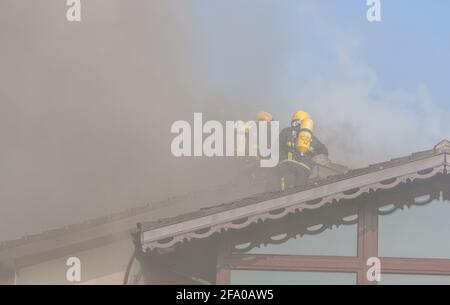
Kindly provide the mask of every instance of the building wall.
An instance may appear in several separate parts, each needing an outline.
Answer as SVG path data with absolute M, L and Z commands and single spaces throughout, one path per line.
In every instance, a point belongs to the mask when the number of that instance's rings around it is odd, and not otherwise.
M 72 253 L 72 254 L 45 261 L 34 265 L 19 267 L 16 269 L 17 275 L 17 284 L 122 284 L 127 264 L 134 250 L 131 239 L 125 239 L 100 246 L 91 248 L 87 250 Z M 66 266 L 66 262 L 69 257 L 78 257 L 81 262 L 81 283 L 75 283 L 67 281 L 66 274 L 70 266 Z

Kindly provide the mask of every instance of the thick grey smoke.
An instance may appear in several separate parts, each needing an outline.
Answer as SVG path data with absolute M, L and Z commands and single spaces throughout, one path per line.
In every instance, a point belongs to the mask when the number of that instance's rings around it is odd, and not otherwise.
M 306 1 L 288 17 L 266 3 L 228 1 L 211 3 L 212 9 L 204 16 L 198 2 L 166 0 L 98 0 L 82 1 L 82 23 L 68 23 L 65 19 L 65 1 L 57 0 L 37 1 L 1 0 L 0 9 L 0 240 L 18 237 L 171 196 L 233 180 L 233 159 L 175 159 L 170 153 L 170 125 L 177 119 L 192 120 L 192 112 L 204 112 L 206 119 L 251 120 L 257 110 L 268 110 L 285 125 L 292 111 L 303 108 L 312 112 L 318 126 L 317 132 L 329 146 L 333 159 L 354 166 L 429 147 L 437 141 L 442 132 L 430 94 L 425 86 L 419 86 L 416 92 L 384 92 L 373 98 L 377 84 L 376 73 L 368 66 L 357 61 L 358 47 L 352 37 L 336 31 L 320 19 L 320 10 L 314 2 Z M 309 44 L 320 40 L 338 62 L 333 74 L 309 73 L 308 64 L 320 64 Z M 290 76 L 290 60 L 300 53 L 305 59 L 304 80 L 294 84 L 295 91 L 284 86 L 284 80 Z M 295 30 L 287 20 L 302 20 L 303 27 Z M 415 110 L 418 106 L 426 115 L 420 118 Z
M 0 136 L 1 140 L 0 177 L 0 240 L 37 232 L 134 206 L 224 181 L 229 177 L 218 163 L 205 160 L 177 160 L 170 155 L 170 125 L 177 119 L 191 119 L 193 111 L 205 111 L 208 98 L 205 94 L 206 67 L 203 61 L 201 29 L 190 6 L 186 2 L 161 0 L 107 1 L 82 1 L 82 23 L 68 23 L 65 18 L 65 1 L 28 1 L 6 0 L 0 2 Z M 214 111 L 220 111 L 226 105 L 220 105 Z
M 282 102 L 284 109 L 292 105 L 292 100 L 300 102 L 304 108 L 311 112 L 317 124 L 317 133 L 327 145 L 334 160 L 352 167 L 366 166 L 371 163 L 383 161 L 422 150 L 430 149 L 441 140 L 449 136 L 450 131 L 445 121 L 448 113 L 433 101 L 433 96 L 426 84 L 419 82 L 411 89 L 396 88 L 387 90 L 382 87 L 376 69 L 362 60 L 361 38 L 357 31 L 339 28 L 329 20 L 321 10 L 323 2 L 314 6 L 308 6 L 309 10 L 301 10 L 298 17 L 311 26 L 301 32 L 303 38 L 308 37 L 308 33 L 314 37 L 310 47 L 300 47 L 299 52 L 305 55 L 302 64 L 306 66 L 311 62 L 313 67 L 290 93 L 289 99 Z M 318 50 L 318 57 L 308 55 L 308 50 Z M 322 45 L 326 45 L 325 51 L 320 51 Z M 422 79 L 418 70 L 417 79 Z

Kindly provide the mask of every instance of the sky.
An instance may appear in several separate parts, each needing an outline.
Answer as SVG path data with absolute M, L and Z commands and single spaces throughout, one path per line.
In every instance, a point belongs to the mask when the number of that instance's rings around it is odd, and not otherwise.
M 450 74 L 449 1 L 382 0 L 382 22 L 367 23 L 365 0 L 214 0 L 129 0 L 82 0 L 82 22 L 78 24 L 65 21 L 65 1 L 49 0 L 44 4 L 23 0 L 1 0 L 0 5 L 0 198 L 0 240 L 10 239 L 58 227 L 176 195 L 233 181 L 235 172 L 231 159 L 175 159 L 170 152 L 170 125 L 177 120 L 192 120 L 194 112 L 203 111 L 205 118 L 222 120 L 253 119 L 257 110 L 271 111 L 283 126 L 288 124 L 291 113 L 299 109 L 310 111 L 316 123 L 316 134 L 329 147 L 331 160 L 353 167 L 362 166 L 430 148 L 444 138 L 450 138 L 450 129 L 446 123 L 450 110 L 447 102 L 450 96 L 447 84 Z
M 321 26 L 333 28 L 357 45 L 359 60 L 373 68 L 379 76 L 379 82 L 382 87 L 390 90 L 398 88 L 412 89 L 419 82 L 426 82 L 438 99 L 445 98 L 448 94 L 444 81 L 449 75 L 449 61 L 444 60 L 450 49 L 450 41 L 447 30 L 450 23 L 447 17 L 447 12 L 450 6 L 445 0 L 424 1 L 416 0 L 381 1 L 382 7 L 382 23 L 369 23 L 366 19 L 367 7 L 364 0 L 353 0 L 333 1 L 329 0 L 309 1 L 280 1 L 275 4 L 271 1 L 259 1 L 257 7 L 250 0 L 246 5 L 239 1 L 218 1 L 212 2 L 198 1 L 199 15 L 208 34 L 208 42 L 215 45 L 214 52 L 209 53 L 212 57 L 222 55 L 216 51 L 222 49 L 226 52 L 227 34 L 239 32 L 241 36 L 249 34 L 248 43 L 253 44 L 253 39 L 264 40 L 275 48 L 287 47 L 282 54 L 290 53 L 289 57 L 283 61 L 295 70 L 299 70 L 299 65 L 305 56 L 304 51 L 310 52 L 319 57 L 327 54 L 333 56 L 328 47 L 333 46 L 333 37 L 324 37 Z M 309 69 L 329 70 L 325 63 L 333 63 L 326 59 L 312 60 Z M 234 15 L 234 19 L 222 17 L 227 14 Z M 303 38 L 307 39 L 308 46 L 302 45 Z M 238 46 L 235 52 L 244 55 Z M 223 75 L 223 67 L 216 73 Z M 226 35 L 214 35 L 219 31 Z M 222 61 L 226 67 L 227 61 Z M 304 52 L 292 52 L 296 50 Z
M 378 72 L 380 84 L 386 89 L 405 88 L 413 88 L 416 84 L 421 82 L 427 85 L 439 104 L 445 107 L 445 101 L 449 94 L 445 87 L 445 83 L 450 73 L 450 64 L 448 60 L 443 60 L 449 55 L 450 43 L 447 32 L 450 22 L 447 17 L 447 12 L 450 6 L 445 0 L 426 1 L 414 0 L 410 1 L 404 0 L 397 1 L 382 1 L 382 12 L 383 22 L 374 24 L 366 22 L 360 11 L 364 5 L 364 1 L 342 1 L 346 5 L 335 5 L 330 14 L 334 16 L 336 23 L 347 29 L 354 28 L 360 38 L 361 54 L 361 59 L 371 65 Z M 363 5 L 351 5 L 356 2 Z
M 319 123 L 317 132 L 326 138 L 338 161 L 357 166 L 430 147 L 449 134 L 445 123 L 449 110 L 447 101 L 449 96 L 446 83 L 450 73 L 448 56 L 450 52 L 450 42 L 447 31 L 450 22 L 446 16 L 446 12 L 450 6 L 446 1 L 382 1 L 382 22 L 370 23 L 366 20 L 367 2 L 351 0 L 335 1 L 323 0 L 316 1 L 259 1 L 257 7 L 251 2 L 228 1 L 199 2 L 200 17 L 207 37 L 206 41 L 212 87 L 229 89 L 237 99 L 245 100 L 245 87 L 253 88 L 259 85 L 260 100 L 266 102 L 270 111 L 278 112 L 286 120 L 295 107 L 303 107 L 312 111 Z M 277 107 L 270 107 L 273 103 L 278 103 Z

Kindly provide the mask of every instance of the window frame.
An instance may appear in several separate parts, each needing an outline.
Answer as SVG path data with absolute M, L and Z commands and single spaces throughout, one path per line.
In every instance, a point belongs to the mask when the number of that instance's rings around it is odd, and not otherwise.
M 219 239 L 216 279 L 216 284 L 230 284 L 231 270 L 278 271 L 319 272 L 357 273 L 357 285 L 377 285 L 377 281 L 373 282 L 368 280 L 366 275 L 370 267 L 366 263 L 369 258 L 378 257 L 381 263 L 381 274 L 428 275 L 450 275 L 450 259 L 420 258 L 402 258 L 382 257 L 378 256 L 378 220 L 380 216 L 378 210 L 386 195 L 387 194 L 370 194 L 358 207 L 357 242 L 357 257 L 339 256 L 286 255 L 268 254 L 232 254 L 232 235 L 226 235 Z M 436 192 L 437 190 L 447 198 L 442 183 L 436 183 L 432 181 L 421 185 L 411 185 L 395 194 L 395 197 L 410 193 L 411 189 L 423 191 Z

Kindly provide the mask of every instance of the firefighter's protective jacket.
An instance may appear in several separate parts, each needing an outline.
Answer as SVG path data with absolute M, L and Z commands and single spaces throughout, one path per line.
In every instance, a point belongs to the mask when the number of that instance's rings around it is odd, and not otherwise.
M 323 154 L 328 156 L 328 150 L 326 146 L 318 139 L 313 134 L 311 145 L 312 149 L 309 153 L 302 155 L 298 152 L 295 146 L 295 140 L 292 135 L 292 129 L 293 128 L 289 127 L 282 130 L 280 134 L 279 141 L 279 157 L 280 163 L 286 160 L 296 162 L 300 164 L 310 171 L 313 167 L 313 163 L 311 159 L 315 156 Z

